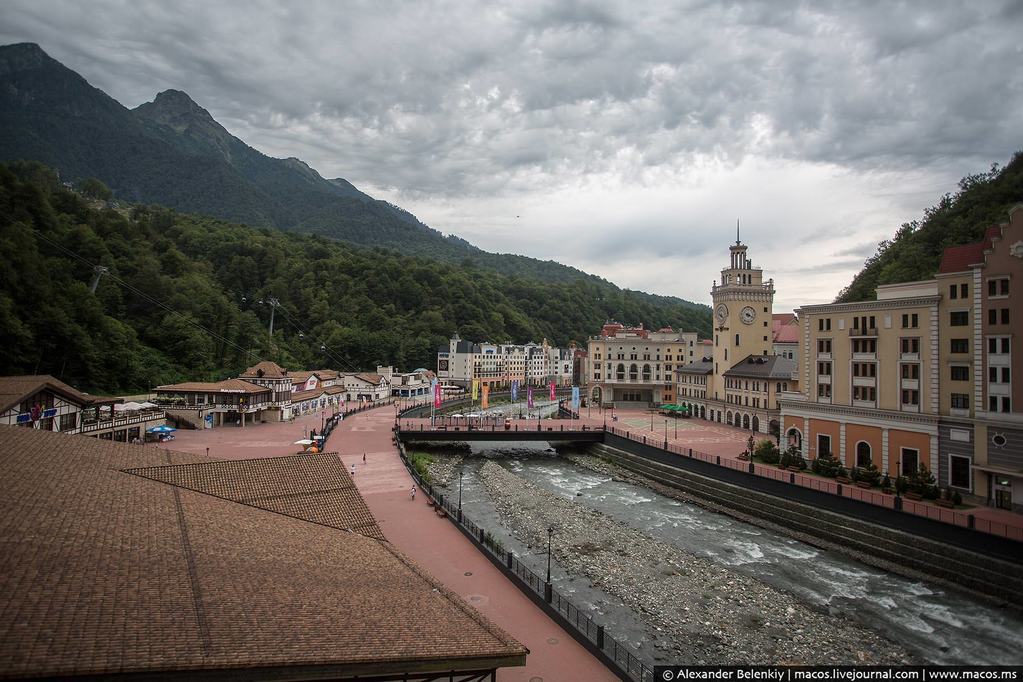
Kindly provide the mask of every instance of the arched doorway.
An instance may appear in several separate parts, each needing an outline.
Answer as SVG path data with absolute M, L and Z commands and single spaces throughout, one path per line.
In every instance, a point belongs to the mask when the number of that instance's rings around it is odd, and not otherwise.
M 869 467 L 872 462 L 871 453 L 871 448 L 870 444 L 864 441 L 858 441 L 856 448 L 856 467 L 863 468 Z
M 758 416 L 753 416 L 751 424 L 752 424 L 752 430 L 758 432 L 760 431 L 760 425 Z
M 788 445 L 801 450 L 802 448 L 802 435 L 800 431 L 794 427 L 791 427 L 786 434 Z
M 706 419 L 706 411 L 705 406 L 701 406 L 700 409 L 700 416 L 702 419 Z
M 592 389 L 591 398 L 592 402 L 598 405 L 602 405 L 602 388 L 599 386 L 597 386 Z
M 742 422 L 742 428 L 746 430 L 750 429 L 750 424 L 749 415 L 743 415 Z
M 733 425 L 733 418 L 732 414 L 729 410 L 726 414 L 726 422 L 729 426 Z

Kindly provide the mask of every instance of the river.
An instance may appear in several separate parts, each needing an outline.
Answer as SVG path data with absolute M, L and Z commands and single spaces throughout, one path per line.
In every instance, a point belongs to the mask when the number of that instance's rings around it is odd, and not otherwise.
M 546 444 L 494 443 L 473 445 L 473 455 L 495 459 L 504 467 L 533 484 L 597 510 L 645 534 L 758 579 L 779 590 L 794 595 L 808 605 L 854 621 L 900 644 L 926 661 L 943 664 L 991 664 L 1014 665 L 1023 663 L 1023 619 L 1011 612 L 933 584 L 905 578 L 702 508 L 666 497 L 647 488 L 613 479 L 554 456 Z M 615 599 L 554 568 L 556 589 L 597 612 L 609 629 L 638 649 L 642 641 L 656 636 L 633 615 L 616 606 Z M 499 518 L 476 475 L 481 460 L 468 459 L 463 466 L 463 503 L 466 516 L 492 531 L 497 529 Z M 504 529 L 497 535 L 518 554 L 527 554 L 538 573 L 546 569 L 545 548 L 525 548 Z M 457 478 L 451 493 L 457 494 Z

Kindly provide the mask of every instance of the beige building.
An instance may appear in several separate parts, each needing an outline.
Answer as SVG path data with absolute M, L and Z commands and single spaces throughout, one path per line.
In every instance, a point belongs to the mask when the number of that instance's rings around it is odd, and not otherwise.
M 599 405 L 632 406 L 649 406 L 675 402 L 675 370 L 693 361 L 697 352 L 697 334 L 693 332 L 678 332 L 668 327 L 655 332 L 639 326 L 627 328 L 620 323 L 608 322 L 602 329 L 601 334 L 588 339 L 588 379 L 590 400 Z

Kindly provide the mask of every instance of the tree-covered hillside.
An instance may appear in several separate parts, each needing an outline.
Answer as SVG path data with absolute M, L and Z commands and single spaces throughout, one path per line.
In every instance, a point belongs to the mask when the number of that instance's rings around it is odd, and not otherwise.
M 246 227 L 157 207 L 115 209 L 62 187 L 54 172 L 38 163 L 0 165 L 0 334 L 0 365 L 5 373 L 49 373 L 93 393 L 133 391 L 183 379 L 214 379 L 233 375 L 262 356 L 292 367 L 374 368 L 376 364 L 435 367 L 435 350 L 456 330 L 465 338 L 498 342 L 548 339 L 554 344 L 583 341 L 609 319 L 710 332 L 710 308 L 624 291 L 600 280 L 548 281 L 499 274 L 488 269 L 412 257 L 381 249 L 363 249 L 321 237 Z M 271 296 L 280 300 L 272 342 L 267 334 Z M 94 294 L 89 292 L 94 263 L 109 268 Z
M 936 273 L 944 248 L 980 241 L 988 225 L 1007 221 L 1007 208 L 1023 201 L 1023 152 L 1018 152 L 1004 168 L 992 167 L 990 172 L 967 176 L 961 180 L 957 193 L 944 195 L 937 205 L 926 210 L 923 220 L 903 224 L 892 239 L 881 242 L 875 255 L 868 259 L 863 268 L 837 298 L 837 302 L 873 300 L 877 285 L 928 279 Z

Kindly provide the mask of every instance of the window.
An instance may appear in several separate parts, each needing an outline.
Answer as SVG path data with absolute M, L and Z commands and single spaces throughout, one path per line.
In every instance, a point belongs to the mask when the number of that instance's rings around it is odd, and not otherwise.
M 920 365 L 916 364 L 903 364 L 901 367 L 901 378 L 908 380 L 919 380 L 919 371 Z
M 817 439 L 817 455 L 818 457 L 831 455 L 831 439 L 830 435 L 818 434 Z
M 818 387 L 818 398 L 831 398 L 831 384 L 819 384 Z
M 740 338 L 739 334 L 735 334 L 735 345 L 738 346 L 740 345 Z
M 919 451 L 915 449 L 905 448 L 901 448 L 901 471 L 903 476 L 907 476 L 917 471 L 919 466 Z
M 830 318 L 821 318 L 818 320 L 819 324 L 819 331 L 831 331 L 831 322 Z
M 952 311 L 950 314 L 950 326 L 968 326 L 969 322 L 969 311 Z
M 817 362 L 819 376 L 820 375 L 827 376 L 831 375 L 831 369 L 832 365 L 831 362 L 825 362 Z
M 919 406 L 919 390 L 902 389 L 902 404 L 908 406 Z
M 901 352 L 904 354 L 912 354 L 919 353 L 919 337 L 908 337 L 901 339 Z
M 832 347 L 832 340 L 829 338 L 818 339 L 817 347 L 818 353 L 831 353 Z
M 876 399 L 876 388 L 872 386 L 853 386 L 853 401 L 874 402 Z
M 1009 314 L 1009 309 L 1004 307 L 1001 311 L 1000 316 L 1001 324 L 1005 325 L 1009 324 L 1010 319 Z
M 951 376 L 950 377 L 952 381 L 969 381 L 969 366 L 957 366 L 955 365 L 950 367 Z
M 856 447 L 856 466 L 862 468 L 868 467 L 872 463 L 871 452 L 871 448 L 869 444 L 861 440 Z
M 876 377 L 876 363 L 853 363 L 853 376 L 858 377 Z
M 1011 399 L 1007 396 L 997 397 L 999 396 L 989 396 L 989 412 L 1001 412 L 1006 413 L 1011 412 Z
M 988 296 L 991 297 L 1007 296 L 1009 292 L 1009 282 L 1008 278 L 1002 278 L 1000 279 L 994 279 L 988 280 Z
M 619 363 L 617 367 L 617 380 L 621 381 L 625 379 L 625 368 L 624 364 Z
M 60 416 L 59 423 L 59 430 L 63 432 L 69 431 L 75 429 L 77 425 L 77 413 L 68 413 Z
M 1009 337 L 990 337 L 988 340 L 988 350 L 989 354 L 1008 354 L 1010 351 Z
M 961 393 L 951 393 L 951 407 L 954 409 L 962 409 L 966 410 L 969 409 L 969 395 Z
M 876 353 L 876 339 L 854 339 L 852 342 L 853 353 L 861 353 L 872 354 Z
M 631 364 L 629 370 L 629 379 L 633 381 L 637 380 L 638 376 L 638 372 L 637 365 Z
M 949 287 L 949 299 L 958 299 L 958 290 L 956 284 L 950 284 Z
M 968 339 L 950 339 L 950 353 L 969 353 L 969 343 Z
M 918 328 L 919 321 L 918 318 L 918 314 L 915 313 L 911 314 L 902 314 L 902 328 Z
M 970 472 L 971 474 L 970 458 L 965 456 L 949 455 L 950 486 L 958 488 L 967 489 L 971 489 Z

